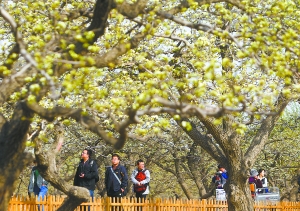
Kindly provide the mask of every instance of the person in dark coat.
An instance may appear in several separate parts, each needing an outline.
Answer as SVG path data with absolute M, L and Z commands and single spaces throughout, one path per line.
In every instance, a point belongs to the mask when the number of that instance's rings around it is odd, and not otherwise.
M 105 177 L 105 184 L 107 192 L 108 197 L 119 197 L 119 198 L 126 195 L 128 186 L 128 177 L 127 172 L 125 167 L 120 164 L 120 156 L 117 154 L 113 154 L 112 157 L 112 166 L 106 168 Z
M 77 170 L 74 179 L 74 186 L 78 186 L 83 187 L 88 189 L 90 193 L 90 197 L 94 197 L 95 184 L 99 179 L 98 173 L 98 169 L 97 165 L 95 161 L 91 159 L 92 154 L 92 150 L 88 149 L 84 149 L 81 154 L 81 158 L 82 158 L 77 168 Z

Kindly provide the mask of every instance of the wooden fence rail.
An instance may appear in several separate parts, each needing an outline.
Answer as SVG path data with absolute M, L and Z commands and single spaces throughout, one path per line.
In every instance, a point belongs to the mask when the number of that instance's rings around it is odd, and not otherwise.
M 107 197 L 105 198 L 94 198 L 94 200 L 86 203 L 83 203 L 75 210 L 80 211 L 86 210 L 87 211 L 228 211 L 227 203 L 226 201 L 206 200 L 198 200 L 194 199 L 190 200 L 176 199 L 163 199 L 159 198 L 153 199 L 146 199 L 145 201 L 139 202 L 136 198 L 132 198 L 112 199 Z M 9 203 L 8 211 L 56 211 L 63 201 L 66 196 L 53 196 L 49 195 L 43 200 L 36 199 L 31 199 L 20 196 L 12 197 Z M 254 208 L 255 211 L 300 211 L 300 202 L 272 202 L 274 203 L 266 202 L 256 202 Z

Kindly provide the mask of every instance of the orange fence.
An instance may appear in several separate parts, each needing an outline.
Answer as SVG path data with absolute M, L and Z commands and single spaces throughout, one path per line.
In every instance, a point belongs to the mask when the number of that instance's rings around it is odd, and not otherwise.
M 171 199 L 147 199 L 140 203 L 134 198 L 123 198 L 116 201 L 110 198 L 95 198 L 94 200 L 86 203 L 82 203 L 76 210 L 85 210 L 84 207 L 90 207 L 89 211 L 159 211 L 228 211 L 227 205 L 227 201 L 203 200 L 189 200 L 177 199 L 179 200 Z M 57 210 L 64 200 L 65 196 L 49 196 L 42 201 L 40 201 L 37 199 L 30 199 L 23 197 L 12 197 L 10 201 L 8 211 L 36 211 L 40 210 L 49 211 L 53 211 Z M 300 211 L 300 202 L 280 202 L 274 203 L 260 202 L 256 202 L 254 207 L 255 211 L 269 210 L 270 211 L 276 210 L 277 211 Z

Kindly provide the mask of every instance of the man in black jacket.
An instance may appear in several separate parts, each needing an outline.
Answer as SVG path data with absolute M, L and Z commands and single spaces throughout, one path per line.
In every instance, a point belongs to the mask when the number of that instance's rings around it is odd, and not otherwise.
M 118 154 L 114 154 L 113 153 L 111 163 L 112 161 L 112 165 L 113 166 L 107 167 L 105 174 L 105 184 L 107 192 L 108 197 L 120 197 L 125 196 L 127 192 L 128 178 L 127 172 L 125 167 L 121 165 L 120 164 L 120 157 Z
M 95 161 L 91 159 L 92 154 L 92 150 L 88 149 L 84 149 L 82 153 L 81 154 L 81 158 L 82 158 L 77 168 L 77 169 L 74 180 L 74 186 L 78 186 L 87 188 L 88 189 L 90 193 L 90 197 L 94 197 L 95 184 L 99 179 L 98 173 L 98 169 L 97 165 Z

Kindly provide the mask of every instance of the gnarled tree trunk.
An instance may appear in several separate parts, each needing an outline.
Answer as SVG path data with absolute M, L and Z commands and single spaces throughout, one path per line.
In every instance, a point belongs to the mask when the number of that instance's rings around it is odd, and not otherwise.
M 15 182 L 17 181 L 20 174 L 23 170 L 32 160 L 32 155 L 28 153 L 24 152 L 26 145 L 27 137 L 27 133 L 33 113 L 26 109 L 22 103 L 19 103 L 16 107 L 13 115 L 10 121 L 3 122 L 1 129 L 0 136 L 0 188 L 0 211 L 6 211 L 8 207 L 9 202 L 15 188 Z
M 225 190 L 227 194 L 228 200 L 228 210 L 232 211 L 234 210 L 253 211 L 254 209 L 254 201 L 251 196 L 251 194 L 248 182 L 248 177 L 247 172 L 245 175 L 245 171 L 236 169 L 227 169 L 230 173 L 229 178 L 226 184 L 225 185 Z

